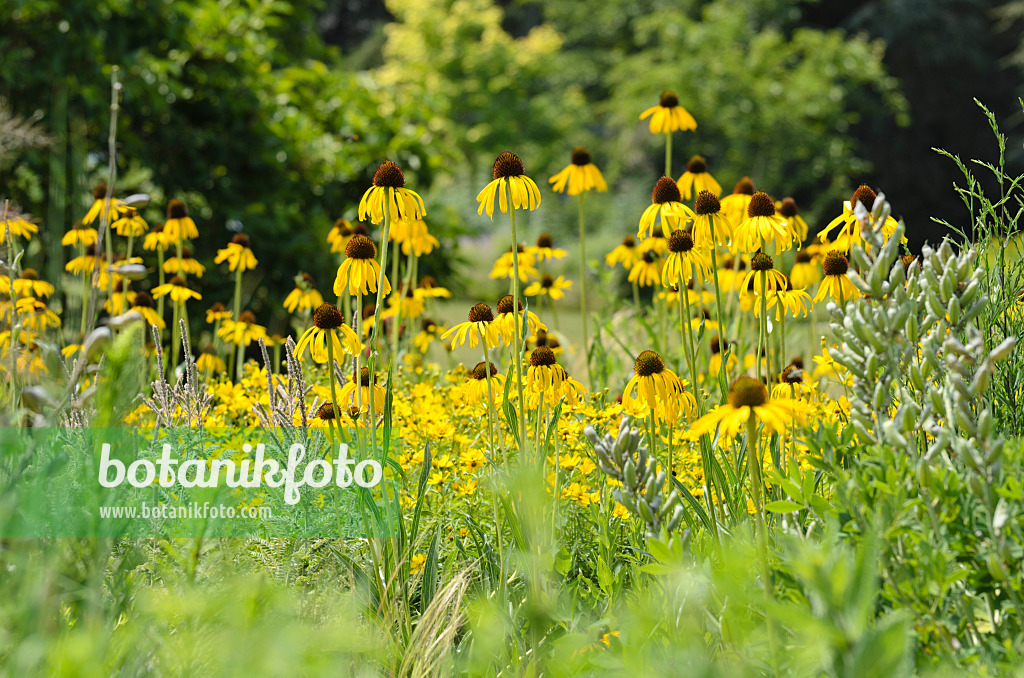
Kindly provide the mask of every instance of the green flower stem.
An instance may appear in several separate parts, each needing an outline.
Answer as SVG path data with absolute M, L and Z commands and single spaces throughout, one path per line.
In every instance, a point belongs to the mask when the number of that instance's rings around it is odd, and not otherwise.
M 375 383 L 376 369 L 376 351 L 377 337 L 380 325 L 384 287 L 382 281 L 378 281 L 376 303 L 374 313 L 374 323 L 371 334 L 370 349 L 368 360 L 369 381 L 370 385 L 368 390 L 371 442 L 371 448 L 374 458 L 376 458 L 376 423 L 375 400 L 372 387 Z M 384 212 L 384 223 L 380 249 L 381 255 L 380 268 L 382 277 L 386 271 L 387 259 L 387 246 L 391 222 L 390 205 Z M 358 381 L 361 376 L 358 372 L 355 377 L 357 382 L 357 392 L 362 388 Z M 392 354 L 391 359 L 395 359 Z
M 172 341 L 171 346 L 172 352 L 168 353 L 168 371 L 172 373 L 177 363 L 177 357 L 180 350 L 180 327 L 179 320 L 180 316 L 181 302 L 174 301 L 172 297 L 173 309 Z
M 157 249 L 158 265 L 158 285 L 161 286 L 165 284 L 165 274 L 164 270 L 165 254 L 164 248 L 158 245 Z M 163 295 L 157 301 L 157 315 L 163 320 L 165 308 Z M 87 312 L 83 309 L 83 318 Z
M 579 197 L 579 229 L 580 251 L 579 279 L 580 283 L 580 310 L 582 333 L 582 344 L 588 382 L 590 381 L 590 352 L 589 347 L 586 290 L 587 286 L 586 277 L 586 240 L 585 231 L 584 198 L 585 192 L 580 192 Z
M 522 371 L 523 356 L 520 344 L 521 342 L 519 320 L 520 281 L 517 249 L 518 241 L 516 223 L 516 211 L 513 203 L 509 181 L 506 177 L 504 181 L 504 189 L 507 195 L 509 209 L 513 259 L 513 274 L 512 283 L 514 327 L 513 336 L 513 354 L 512 359 L 515 366 L 517 393 L 518 399 L 516 408 L 518 427 L 517 445 L 522 455 L 525 450 L 525 428 L 523 380 Z M 525 312 L 523 315 L 523 326 L 526 322 Z
M 359 309 L 354 318 L 354 330 L 361 344 L 363 339 L 362 324 L 362 293 L 357 293 L 356 298 L 356 302 Z M 359 381 L 361 370 L 361 363 L 362 351 L 358 351 L 355 357 L 355 380 Z M 356 405 L 361 413 L 361 386 L 355 389 Z
M 485 336 L 482 330 L 478 329 L 484 359 L 484 366 L 486 378 L 488 400 L 487 407 L 487 416 L 489 445 L 491 450 L 492 456 L 497 453 L 497 448 L 495 444 L 494 425 L 495 414 L 494 413 L 494 405 L 492 379 L 490 372 L 489 352 Z
M 398 307 L 392 329 L 392 352 L 397 358 L 399 329 L 401 316 L 401 301 L 402 291 L 398 283 L 400 266 L 399 244 L 397 238 L 392 245 L 392 273 L 390 281 L 396 287 L 398 298 Z M 387 242 L 382 242 L 382 249 L 386 248 Z M 382 273 L 387 270 L 382 267 Z
M 87 324 L 87 320 L 88 302 L 87 298 L 89 293 L 89 281 L 90 277 L 88 273 L 83 272 L 81 301 L 82 305 L 81 310 L 81 332 L 84 340 Z M 81 253 L 85 262 L 86 248 L 82 244 Z M 161 296 L 160 305 L 162 308 L 163 301 Z M 13 292 L 11 298 L 14 298 Z M 161 285 L 162 283 L 162 275 L 161 277 Z
M 672 176 L 671 171 L 672 149 L 672 132 L 666 132 L 665 168 L 665 176 L 670 177 Z
M 712 255 L 713 277 L 716 301 L 716 310 L 719 327 L 719 351 L 722 358 L 719 379 L 721 392 L 720 399 L 720 404 L 725 404 L 730 381 L 727 367 L 729 350 L 728 343 L 724 334 L 725 322 L 721 292 L 718 275 L 717 252 L 717 240 L 715 228 L 715 220 L 717 215 L 713 214 L 709 216 L 712 240 L 711 257 Z
M 234 322 L 239 323 L 241 302 L 241 292 L 243 272 L 241 265 L 239 265 L 236 271 L 233 307 L 233 318 Z M 240 356 L 236 362 L 236 372 L 235 376 L 236 382 L 240 380 L 243 361 Z
M 334 330 L 328 330 L 327 344 L 328 360 L 328 374 L 330 386 L 330 391 L 334 417 L 338 417 L 340 413 L 337 405 L 338 401 L 336 390 L 335 366 L 334 353 Z M 358 373 L 355 379 L 359 379 Z M 357 383 L 357 391 L 360 389 Z
M 761 455 L 758 449 L 757 419 L 753 408 L 751 407 L 747 422 L 747 460 L 748 474 L 751 485 L 751 497 L 755 511 L 755 528 L 758 552 L 765 595 L 770 600 L 774 598 L 774 592 L 769 564 L 767 534 L 762 495 L 763 490 L 762 467 Z M 774 624 L 769 616 L 768 621 L 769 638 L 773 662 L 777 662 L 776 638 Z

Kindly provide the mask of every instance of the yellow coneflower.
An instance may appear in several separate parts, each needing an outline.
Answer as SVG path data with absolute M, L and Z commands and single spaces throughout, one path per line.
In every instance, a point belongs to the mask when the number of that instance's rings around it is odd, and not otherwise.
M 24 297 L 15 301 L 15 307 L 23 328 L 35 332 L 41 332 L 51 328 L 58 328 L 62 325 L 59 316 L 53 311 L 49 309 L 44 301 L 31 297 Z
M 717 272 L 720 284 L 723 291 L 741 291 L 744 277 L 744 272 L 747 267 L 747 262 L 740 256 L 737 262 L 732 259 L 725 259 Z
M 179 276 L 175 276 L 163 285 L 158 286 L 152 289 L 152 295 L 156 300 L 164 296 L 169 296 L 175 303 L 183 303 L 191 299 L 201 300 L 202 296 L 197 292 L 187 287 L 186 282 Z
M 421 354 L 425 354 L 434 340 L 444 333 L 445 328 L 429 318 L 423 318 L 420 323 L 421 329 L 419 333 L 413 338 L 413 344 Z
M 363 346 L 356 334 L 344 323 L 344 319 L 337 307 L 329 303 L 322 303 L 313 313 L 313 325 L 301 335 L 295 349 L 295 356 L 301 360 L 307 347 L 313 360 L 318 363 L 327 363 L 331 354 L 338 360 L 345 353 L 354 356 L 362 352 Z
M 91 276 L 96 269 L 106 262 L 100 245 L 97 243 L 90 248 L 86 249 L 83 254 L 68 261 L 65 267 L 66 271 L 75 275 L 87 275 Z
M 38 233 L 38 227 L 31 216 L 21 212 L 20 207 L 4 199 L 0 208 L 0 242 L 6 241 L 13 236 L 21 237 L 30 241 L 34 233 Z
M 711 263 L 707 256 L 696 249 L 694 241 L 690 233 L 676 229 L 668 239 L 668 248 L 669 254 L 664 264 L 661 275 L 662 283 L 667 287 L 677 283 L 689 284 L 696 270 L 698 278 L 702 281 L 712 274 Z
M 486 303 L 478 303 L 471 308 L 468 317 L 468 321 L 459 324 L 451 328 L 440 337 L 443 342 L 452 337 L 451 345 L 453 349 L 456 344 L 462 346 L 468 343 L 470 347 L 476 347 L 482 335 L 488 348 L 494 348 L 499 345 L 502 337 L 495 320 L 492 309 Z
M 431 253 L 440 243 L 429 231 L 427 224 L 423 219 L 393 224 L 397 236 L 392 238 L 400 243 L 403 254 L 408 255 L 413 254 L 418 257 Z
M 666 367 L 664 361 L 659 354 L 651 350 L 645 350 L 636 358 L 634 366 L 635 374 L 627 384 L 622 396 L 622 403 L 625 410 L 635 414 L 645 411 L 650 412 L 656 422 L 674 422 L 682 411 L 691 412 L 697 407 L 693 396 L 686 392 L 683 383 L 675 373 Z
M 747 206 L 746 217 L 733 230 L 732 242 L 734 249 L 744 252 L 755 252 L 770 244 L 775 244 L 777 252 L 781 252 L 790 246 L 794 238 L 793 231 L 784 220 L 777 216 L 774 203 L 770 196 L 763 192 L 756 192 L 751 198 Z
M 821 266 L 815 264 L 813 257 L 809 250 L 805 249 L 797 252 L 795 258 L 793 266 L 790 273 L 790 278 L 794 287 L 805 289 L 820 282 L 822 274 Z
M 720 195 L 722 190 L 721 186 L 708 171 L 705 158 L 699 155 L 693 155 L 688 162 L 686 171 L 677 182 L 684 198 L 688 200 L 694 195 L 702 191 L 708 191 L 716 197 Z
M 82 221 L 83 224 L 88 225 L 99 219 L 105 208 L 108 212 L 108 223 L 118 218 L 125 206 L 111 196 L 108 203 L 107 197 L 108 187 L 105 183 L 99 183 L 92 192 L 93 202 Z
M 714 335 L 709 342 L 710 354 L 707 371 L 708 375 L 713 375 L 721 371 L 722 363 L 722 346 L 723 342 L 720 335 Z M 735 355 L 730 351 L 728 356 L 727 365 L 727 372 L 734 371 L 737 360 Z
M 554 247 L 553 240 L 551 236 L 547 233 L 542 233 L 538 238 L 535 246 L 525 248 L 526 252 L 535 257 L 539 261 L 548 261 L 554 259 L 561 259 L 567 256 L 566 250 Z
M 50 283 L 40 279 L 38 274 L 33 268 L 26 268 L 22 272 L 19 278 L 14 279 L 9 285 L 13 284 L 14 293 L 18 296 L 48 297 L 54 293 L 54 286 Z
M 651 116 L 649 126 L 650 132 L 654 134 L 670 133 L 680 130 L 695 130 L 697 126 L 695 119 L 687 110 L 679 105 L 679 100 L 676 94 L 670 90 L 666 90 L 661 94 L 658 105 L 645 110 L 639 117 L 641 121 Z
M 579 195 L 585 191 L 594 190 L 602 192 L 607 190 L 607 185 L 599 169 L 592 163 L 590 154 L 584 147 L 580 146 L 574 148 L 571 154 L 571 162 L 566 168 L 549 179 L 555 192 L 566 192 L 571 196 Z
M 521 159 L 515 154 L 507 151 L 500 154 L 495 161 L 492 172 L 493 178 L 477 196 L 479 204 L 478 213 L 482 215 L 485 210 L 492 221 L 496 195 L 500 211 L 506 214 L 509 210 L 509 197 L 512 209 L 528 209 L 532 211 L 540 205 L 541 197 L 539 189 L 534 181 L 525 174 L 525 169 Z
M 407 287 L 403 284 L 400 288 L 398 294 L 392 295 L 389 299 L 389 303 L 388 307 L 381 315 L 381 317 L 388 318 L 414 319 L 420 317 L 425 311 L 425 303 L 424 296 L 417 294 L 416 290 Z
M 534 282 L 523 291 L 526 296 L 534 296 L 543 295 L 555 300 L 561 299 L 565 296 L 564 291 L 568 289 L 572 286 L 572 282 L 564 279 L 564 276 L 559 276 L 555 278 L 548 274 L 544 274 L 539 281 Z
M 786 312 L 795 317 L 808 314 L 811 303 L 811 298 L 804 288 L 795 288 L 791 279 L 784 276 L 785 285 L 779 287 L 774 294 L 769 294 L 767 303 L 768 309 L 776 307 L 776 320 L 780 320 Z
M 807 381 L 802 360 L 796 359 L 780 373 L 780 381 L 771 388 L 771 399 L 781 399 L 789 397 L 795 399 L 804 399 L 815 394 L 817 390 L 815 382 Z M 797 394 L 803 398 L 796 398 Z
M 504 391 L 505 378 L 493 363 L 480 362 L 471 370 L 467 373 L 467 381 L 462 385 L 461 393 L 463 400 L 470 404 L 486 403 L 490 397 L 496 402 L 500 400 Z M 489 376 L 491 381 L 490 396 L 487 381 Z
M 229 262 L 229 269 L 233 272 L 251 270 L 257 266 L 258 262 L 251 249 L 251 242 L 247 235 L 240 233 L 234 235 L 231 242 L 224 248 L 219 250 L 214 263 L 219 264 L 225 261 Z
M 227 368 L 224 360 L 218 354 L 215 346 L 211 344 L 205 347 L 197 360 L 196 365 L 197 370 L 205 375 L 218 374 L 225 372 Z
M 730 239 L 732 229 L 728 219 L 721 212 L 722 207 L 721 202 L 712 192 L 702 190 L 696 195 L 694 208 L 695 216 L 691 232 L 697 247 L 709 251 L 713 251 L 715 247 L 725 247 Z
M 372 186 L 363 194 L 358 207 L 359 220 L 365 220 L 368 215 L 373 225 L 383 222 L 386 209 L 392 224 L 404 221 L 414 221 L 422 218 L 425 213 L 424 205 L 421 197 L 415 192 L 406 188 L 404 174 L 398 165 L 390 161 L 384 161 L 375 172 L 372 181 Z
M 164 224 L 163 230 L 165 238 L 174 243 L 184 240 L 190 240 L 198 238 L 199 233 L 195 223 L 188 213 L 187 207 L 181 200 L 173 199 L 168 203 L 167 212 L 167 218 Z
M 562 388 L 562 382 L 565 372 L 557 364 L 557 360 L 553 351 L 545 346 L 538 346 L 531 352 L 530 361 L 530 366 L 527 371 L 526 380 L 527 391 L 534 395 L 543 395 L 550 391 L 560 392 Z
M 727 403 L 719 406 L 693 423 L 687 434 L 694 439 L 702 435 L 713 433 L 716 427 L 719 427 L 721 438 L 728 439 L 735 437 L 742 425 L 755 417 L 763 423 L 765 432 L 783 433 L 788 426 L 805 422 L 810 407 L 800 401 L 786 398 L 769 399 L 765 385 L 756 379 L 746 376 L 741 376 L 734 381 L 730 388 L 727 398 Z
M 796 243 L 801 244 L 807 240 L 809 226 L 806 221 L 800 216 L 795 200 L 791 197 L 787 197 L 775 206 L 779 214 L 787 223 L 795 235 Z
M 446 288 L 439 286 L 434 278 L 430 276 L 425 276 L 420 279 L 419 285 L 415 290 L 416 296 L 424 299 L 433 298 L 452 298 L 452 292 Z
M 678 187 L 674 180 L 667 176 L 662 176 L 656 183 L 652 191 L 652 204 L 646 208 L 641 217 L 637 234 L 637 238 L 646 238 L 652 235 L 655 224 L 659 219 L 662 232 L 671 232 L 681 228 L 695 217 L 693 211 L 687 206 L 681 202 L 682 198 Z
M 239 347 L 249 346 L 252 342 L 261 338 L 267 341 L 268 337 L 265 327 L 257 324 L 255 316 L 251 311 L 243 311 L 237 321 L 229 318 L 224 320 L 218 334 L 220 338 L 233 345 Z
M 629 282 L 634 282 L 643 287 L 648 287 L 656 285 L 660 282 L 660 260 L 649 250 L 635 263 L 628 276 Z
M 230 313 L 221 302 L 216 302 L 206 311 L 206 321 L 209 325 L 232 317 L 231 311 Z
M 131 207 L 125 207 L 122 216 L 113 222 L 112 226 L 116 231 L 118 235 L 125 237 L 137 237 L 145 233 L 148 229 L 148 225 L 136 209 Z
M 613 267 L 620 263 L 626 270 L 631 270 L 641 256 L 637 249 L 633 235 L 626 235 L 620 245 L 614 248 L 605 258 L 606 265 Z
M 354 234 L 351 222 L 342 218 L 338 218 L 327 235 L 327 242 L 330 246 L 331 253 L 343 253 L 347 244 Z
M 371 383 L 370 373 L 368 367 L 360 367 L 359 374 L 358 395 L 356 381 L 352 377 L 342 388 L 338 396 L 341 406 L 348 405 L 350 409 L 357 406 L 360 411 L 368 411 L 372 392 L 374 412 L 383 412 L 386 390 L 380 385 L 376 373 Z
M 750 200 L 755 192 L 753 183 L 749 177 L 742 177 L 737 183 L 734 188 L 732 194 L 726 196 L 721 199 L 721 207 L 733 230 L 745 217 Z
M 164 224 L 157 222 L 145 236 L 143 243 L 143 249 L 149 251 L 166 251 L 176 243 L 164 230 Z
M 110 315 L 119 315 L 127 310 L 132 305 L 137 293 L 127 288 L 124 281 L 118 279 L 114 285 L 111 295 L 104 303 L 104 308 Z
M 515 303 L 512 295 L 504 295 L 498 300 L 497 307 L 498 314 L 494 323 L 505 342 L 511 344 L 514 337 L 522 336 L 522 318 L 524 311 L 522 303 L 518 303 L 518 313 L 513 313 Z M 528 334 L 535 334 L 540 330 L 547 331 L 547 326 L 541 322 L 538 316 L 531 311 L 526 311 L 526 326 Z
M 774 262 L 769 255 L 758 252 L 751 258 L 750 270 L 744 278 L 740 288 L 740 295 L 752 295 L 756 297 L 760 297 L 766 294 L 770 297 L 777 290 L 786 286 L 786 277 L 774 268 Z
M 823 279 L 814 298 L 815 302 L 823 300 L 826 296 L 831 295 L 837 302 L 844 303 L 848 300 L 854 299 L 860 296 L 860 292 L 851 282 L 848 277 L 849 261 L 843 254 L 834 250 L 827 253 L 824 259 L 822 267 L 823 273 Z
M 497 259 L 489 277 L 493 279 L 510 278 L 514 277 L 517 267 L 519 274 L 519 281 L 525 282 L 540 275 L 535 266 L 535 261 L 533 253 L 521 245 L 516 245 L 517 261 L 514 261 L 511 247 Z
M 283 303 L 284 308 L 290 313 L 311 311 L 324 303 L 322 296 L 318 291 L 312 277 L 307 273 L 301 273 L 294 278 L 296 286 L 289 294 Z
M 168 274 L 175 275 L 183 274 L 201 278 L 205 271 L 205 267 L 199 261 L 195 259 L 191 248 L 187 247 L 183 247 L 181 260 L 176 257 L 168 259 L 164 262 L 163 271 Z
M 131 303 L 130 311 L 138 312 L 143 318 L 147 325 L 154 325 L 161 330 L 165 329 L 166 325 L 164 320 L 156 312 L 152 296 L 148 292 L 141 291 L 136 293 Z
M 660 257 L 668 251 L 668 241 L 664 234 L 660 225 L 655 225 L 652 230 L 650 237 L 643 239 L 637 249 L 638 255 L 642 255 L 648 251 L 652 252 L 655 256 Z
M 391 286 L 386 275 L 381 273 L 380 264 L 376 261 L 377 251 L 376 246 L 370 238 L 364 235 L 356 235 L 351 239 L 346 247 L 346 258 L 339 266 L 333 288 L 334 294 L 341 296 L 346 290 L 353 296 L 364 295 L 378 291 L 378 283 L 382 289 L 382 295 L 390 294 Z
M 870 213 L 878 194 L 867 185 L 861 185 L 856 189 L 848 202 L 843 202 L 843 212 L 834 219 L 823 229 L 818 233 L 818 238 L 830 249 L 842 252 L 846 252 L 850 250 L 853 244 L 865 245 L 861 235 L 861 224 L 856 217 L 854 209 L 859 201 Z M 898 222 L 891 216 L 888 216 L 882 226 L 883 235 L 886 240 L 892 236 L 898 226 Z M 838 232 L 834 241 L 828 241 L 829 233 L 838 226 L 841 227 Z
M 87 248 L 95 245 L 98 234 L 96 229 L 87 226 L 80 222 L 75 222 L 75 224 L 66 232 L 61 241 L 63 246 L 69 246 L 80 245 Z

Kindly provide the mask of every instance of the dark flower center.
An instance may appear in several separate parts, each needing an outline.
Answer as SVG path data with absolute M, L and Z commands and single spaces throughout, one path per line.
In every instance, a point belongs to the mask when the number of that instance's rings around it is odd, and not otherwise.
M 717 354 L 721 352 L 721 345 L 722 341 L 719 335 L 715 335 L 715 336 L 711 338 L 710 345 L 710 349 L 712 354 Z
M 636 375 L 643 377 L 650 376 L 661 373 L 665 368 L 665 363 L 659 354 L 652 350 L 645 350 L 636 358 L 634 367 Z
M 301 274 L 301 279 L 307 290 L 311 290 L 316 288 L 315 282 L 311 275 L 305 272 Z
M 720 213 L 721 208 L 721 204 L 719 199 L 711 191 L 703 190 L 697 194 L 695 201 L 695 213 L 698 215 L 707 215 Z
M 432 333 L 436 330 L 436 322 L 429 318 L 423 318 L 421 321 L 421 329 L 423 332 Z
M 136 294 L 133 305 L 138 307 L 153 308 L 154 304 L 152 297 L 148 292 L 141 291 Z
M 541 281 L 542 287 L 546 288 L 550 288 L 554 285 L 554 280 L 552 276 L 548 274 L 543 274 Z
M 106 183 L 97 184 L 92 193 L 94 200 L 102 200 L 105 198 L 108 191 L 108 187 Z
M 238 322 L 245 324 L 256 324 L 256 318 L 254 314 L 250 311 L 244 311 L 240 313 Z
M 811 255 L 804 251 L 798 251 L 795 257 L 795 263 L 808 263 L 812 260 Z
M 690 158 L 687 167 L 687 171 L 693 174 L 705 173 L 707 170 L 706 160 L 701 155 L 695 155 Z
M 325 330 L 333 330 L 341 327 L 344 323 L 344 319 L 341 313 L 336 306 L 330 303 L 323 303 L 314 311 L 313 318 L 313 323 L 318 329 Z
M 21 279 L 26 280 L 30 280 L 34 281 L 39 280 L 38 272 L 31 268 L 25 268 L 21 274 Z
M 364 235 L 354 235 L 346 246 L 346 256 L 353 259 L 367 260 L 375 258 L 377 253 L 376 247 L 371 239 Z
M 361 367 L 360 370 L 359 382 L 362 387 L 369 387 L 371 379 L 370 378 L 370 373 L 368 367 Z M 374 384 L 376 381 L 376 375 L 374 375 Z
M 547 233 L 542 233 L 537 240 L 536 247 L 541 248 L 545 248 L 549 249 L 553 247 L 553 240 L 551 236 Z
M 504 295 L 499 300 L 497 304 L 498 313 L 503 314 L 512 313 L 514 308 L 513 304 L 514 300 L 513 295 Z M 520 301 L 517 309 L 521 312 L 523 308 L 522 302 Z
M 768 255 L 759 251 L 752 258 L 750 263 L 752 271 L 765 271 L 772 270 L 774 267 L 772 258 Z
M 334 224 L 334 228 L 338 230 L 343 236 L 347 236 L 351 234 L 351 223 L 343 218 L 338 218 Z
M 536 346 L 546 346 L 548 342 L 548 338 L 546 330 L 538 329 L 536 336 Z
M 170 285 L 175 286 L 185 286 L 186 283 L 182 277 L 175 275 L 168 281 Z
M 764 385 L 759 381 L 753 378 L 746 376 L 741 376 L 734 381 L 727 396 L 729 404 L 735 407 L 757 407 L 763 405 L 767 400 L 767 391 Z
M 390 161 L 384 161 L 377 169 L 374 174 L 372 182 L 374 186 L 389 188 L 402 188 L 405 184 L 404 174 L 398 165 Z
M 472 307 L 468 315 L 468 319 L 470 323 L 485 322 L 492 322 L 494 319 L 493 311 L 486 303 L 479 303 Z
M 420 279 L 419 287 L 423 289 L 431 289 L 437 286 L 436 280 L 431 276 L 425 276 Z
M 234 244 L 238 244 L 247 249 L 251 247 L 251 242 L 248 236 L 242 233 L 237 233 L 239 234 L 234 235 L 231 242 Z
M 920 268 L 920 262 L 918 262 L 917 257 L 912 254 L 902 255 L 901 259 L 904 269 L 905 275 L 909 275 L 909 271 L 911 266 L 916 262 L 917 262 Z
M 794 199 L 791 197 L 786 197 L 782 202 L 781 207 L 779 211 L 782 216 L 789 218 L 797 216 L 798 212 L 797 206 Z
M 581 146 L 576 146 L 571 153 L 571 163 L 578 166 L 584 166 L 591 163 L 591 157 L 587 149 Z
M 831 251 L 826 254 L 823 263 L 823 271 L 825 275 L 832 276 L 839 276 L 844 275 L 848 272 L 849 266 L 848 259 L 842 254 L 836 251 Z
M 531 354 L 530 362 L 533 367 L 549 366 L 556 364 L 556 357 L 552 349 L 546 346 L 537 346 Z
M 332 402 L 324 402 L 318 409 L 316 413 L 316 417 L 322 420 L 335 420 L 341 413 L 339 408 L 336 409 Z
M 663 175 L 656 183 L 652 192 L 652 203 L 658 204 L 662 204 L 670 202 L 681 202 L 681 195 L 679 189 L 675 181 L 669 177 Z
M 776 214 L 774 203 L 769 195 L 764 192 L 760 191 L 754 193 L 748 204 L 747 211 L 748 217 L 770 217 Z
M 679 100 L 676 94 L 670 90 L 666 90 L 660 95 L 659 104 L 660 106 L 666 108 L 673 108 L 679 106 Z
M 473 369 L 470 374 L 470 377 L 476 380 L 483 380 L 487 378 L 489 372 L 490 376 L 492 377 L 496 375 L 498 370 L 493 363 L 489 363 L 479 362 Z
M 656 261 L 656 257 L 652 251 L 648 250 L 649 251 L 644 252 L 643 261 L 648 264 L 652 264 Z
M 497 179 L 511 177 L 521 176 L 525 173 L 525 169 L 521 160 L 516 154 L 506 151 L 500 154 L 495 161 L 493 167 L 493 178 Z
M 733 190 L 733 194 L 740 194 L 753 195 L 755 191 L 752 181 L 749 177 L 743 177 L 738 181 Z
M 168 204 L 167 211 L 168 219 L 182 219 L 188 216 L 188 212 L 184 203 L 180 200 L 176 199 L 172 199 Z
M 859 201 L 867 210 L 871 210 L 877 195 L 868 185 L 860 185 L 854 192 L 851 198 L 850 202 L 851 210 Z
M 360 222 L 352 226 L 352 235 L 368 235 L 368 231 L 364 223 Z
M 804 362 L 801 356 L 796 356 L 792 359 L 790 364 L 797 368 L 802 370 L 804 367 Z
M 224 305 L 220 302 L 216 302 L 210 307 L 209 311 L 213 313 L 222 313 L 226 310 Z
M 621 244 L 625 247 L 630 248 L 635 248 L 635 240 L 633 236 L 627 234 L 624 238 Z
M 798 384 L 803 382 L 803 370 L 795 365 L 791 364 L 785 368 L 781 374 L 781 382 L 787 384 Z
M 668 239 L 668 249 L 674 253 L 683 253 L 688 252 L 693 249 L 694 245 L 693 239 L 690 233 L 682 230 L 675 230 Z

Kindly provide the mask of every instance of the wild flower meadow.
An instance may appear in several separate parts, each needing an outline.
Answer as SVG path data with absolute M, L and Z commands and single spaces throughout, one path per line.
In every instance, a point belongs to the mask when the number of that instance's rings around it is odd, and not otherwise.
M 1009 675 L 1024 663 L 1024 507 L 1020 435 L 1022 270 L 1016 237 L 1024 190 L 1001 164 L 959 164 L 966 214 L 948 218 L 958 235 L 911 253 L 904 236 L 918 225 L 894 218 L 901 200 L 867 178 L 851 195 L 834 195 L 831 220 L 809 224 L 784 186 L 762 186 L 750 177 L 724 188 L 700 154 L 674 167 L 673 144 L 696 147 L 702 131 L 681 97 L 665 90 L 636 118 L 665 149 L 664 172 L 649 176 L 650 202 L 636 205 L 607 252 L 594 249 L 592 223 L 611 187 L 600 172 L 606 149 L 565 145 L 565 167 L 540 168 L 512 149 L 495 149 L 489 175 L 477 177 L 476 214 L 498 243 L 497 261 L 471 260 L 502 288 L 455 288 L 420 272 L 442 244 L 431 232 L 431 207 L 393 158 L 380 158 L 352 220 L 338 219 L 316 252 L 337 271 L 332 281 L 294 270 L 294 289 L 280 291 L 291 326 L 278 337 L 249 306 L 260 270 L 275 266 L 275 246 L 238 231 L 214 253 L 193 246 L 205 225 L 182 195 L 156 205 L 150 196 L 121 191 L 113 152 L 106 181 L 93 188 L 90 208 L 65 227 L 61 280 L 48 280 L 30 265 L 38 223 L 9 200 L 0 201 L 3 265 L 0 281 L 0 416 L 12 441 L 30 427 L 254 431 L 268 440 L 343 441 L 363 458 L 381 460 L 389 481 L 372 498 L 398 517 L 386 533 L 346 537 L 259 531 L 228 540 L 204 533 L 136 538 L 0 539 L 0 671 L 5 675 L 792 675 L 796 676 Z M 18 519 L 18 485 L 38 470 L 42 459 L 9 444 L 0 463 L 0 530 Z M 556 200 L 574 205 L 577 237 L 554 240 L 534 217 Z M 307 488 L 300 499 L 306 522 L 331 510 L 332 498 Z M 230 305 L 203 299 L 212 278 L 233 286 Z M 110 136 L 115 149 L 119 84 L 115 72 Z M 237 502 L 251 507 L 276 501 L 262 489 Z M 63 460 L 86 452 L 69 442 Z

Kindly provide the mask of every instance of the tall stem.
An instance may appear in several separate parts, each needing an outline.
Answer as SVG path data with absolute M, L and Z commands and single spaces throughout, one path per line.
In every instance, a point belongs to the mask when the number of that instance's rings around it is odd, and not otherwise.
M 590 353 L 588 337 L 588 326 L 586 292 L 587 287 L 586 276 L 586 240 L 585 231 L 584 198 L 585 192 L 580 192 L 579 197 L 579 229 L 580 251 L 579 273 L 580 289 L 580 312 L 582 332 L 582 343 L 588 383 L 590 379 Z
M 512 359 L 515 366 L 517 393 L 518 398 L 516 410 L 517 414 L 518 430 L 517 442 L 521 455 L 524 451 L 525 445 L 525 421 L 524 412 L 525 408 L 522 371 L 523 354 L 520 345 L 521 340 L 520 335 L 521 331 L 519 321 L 520 315 L 520 284 L 518 258 L 517 252 L 518 242 L 516 222 L 516 212 L 513 202 L 509 182 L 506 177 L 503 188 L 506 192 L 509 209 L 513 259 L 513 277 L 512 282 L 514 329 L 513 334 L 513 354 Z M 523 324 L 525 325 L 526 319 L 524 313 Z
M 374 323 L 371 334 L 370 349 L 368 360 L 368 368 L 370 383 L 368 391 L 368 407 L 370 418 L 371 450 L 376 459 L 376 421 L 375 400 L 373 390 L 376 373 L 376 340 L 380 325 L 380 320 L 384 290 L 383 280 L 379 280 L 374 315 Z M 385 275 L 387 260 L 387 247 L 391 220 L 390 205 L 384 211 L 384 223 L 380 246 L 381 258 L 380 264 L 381 277 Z M 357 374 L 355 379 L 359 380 L 361 375 Z M 357 385 L 357 392 L 361 388 Z
M 165 250 L 159 243 L 157 247 L 158 267 L 158 282 L 159 286 L 165 285 L 165 273 L 164 269 L 165 255 Z M 157 301 L 157 315 L 162 319 L 164 319 L 164 312 L 165 308 L 164 303 L 164 298 L 162 295 Z
M 328 363 L 331 400 L 333 409 L 332 418 L 338 417 L 340 413 L 337 404 L 338 400 L 336 392 L 335 364 L 334 355 L 334 330 L 328 330 L 328 335 L 326 339 L 328 355 Z M 356 379 L 359 380 L 360 375 L 356 374 Z M 357 392 L 361 384 L 357 384 Z
M 761 276 L 760 323 L 762 331 L 763 342 L 759 350 L 763 350 L 765 361 L 765 375 L 767 379 L 769 391 L 770 390 L 772 377 L 770 353 L 770 348 L 767 313 L 767 272 L 761 272 Z M 760 367 L 760 355 L 757 360 Z
M 768 546 L 766 524 L 764 516 L 762 495 L 763 489 L 761 453 L 758 449 L 757 418 L 752 407 L 747 422 L 747 460 L 748 474 L 751 485 L 751 497 L 755 511 L 755 527 L 757 542 L 757 546 L 765 595 L 770 600 L 774 598 L 774 592 L 768 558 Z M 777 662 L 775 630 L 773 622 L 769 616 L 768 621 L 769 638 L 773 662 Z
M 488 399 L 487 408 L 487 415 L 489 443 L 493 461 L 493 457 L 497 452 L 497 448 L 495 444 L 494 425 L 495 418 L 492 379 L 490 370 L 489 351 L 484 333 L 478 329 L 484 358 L 484 366 L 486 378 Z
M 708 216 L 712 240 L 711 253 L 712 257 L 713 277 L 716 301 L 716 311 L 719 328 L 719 351 L 722 358 L 719 377 L 721 393 L 720 398 L 720 404 L 724 404 L 726 400 L 729 382 L 728 367 L 728 343 L 724 335 L 725 323 L 721 291 L 719 282 L 717 258 L 717 238 L 715 226 L 715 222 L 718 215 L 714 214 Z
M 392 352 L 397 360 L 399 327 L 401 318 L 401 305 L 403 290 L 400 289 L 399 280 L 399 267 L 400 263 L 399 250 L 399 244 L 397 238 L 392 245 L 392 273 L 391 280 L 392 284 L 396 285 L 397 293 L 397 307 L 392 329 Z M 382 248 L 386 247 L 388 243 L 382 242 Z M 382 268 L 382 274 L 386 270 Z
M 672 132 L 666 132 L 665 170 L 665 176 L 672 178 L 671 168 L 672 150 Z

